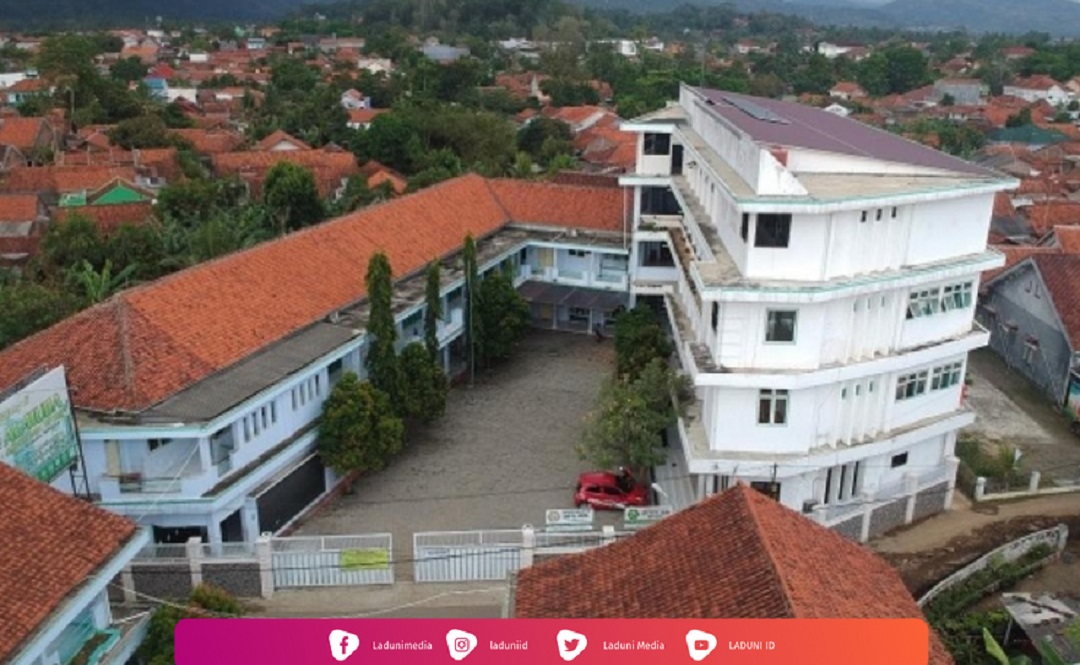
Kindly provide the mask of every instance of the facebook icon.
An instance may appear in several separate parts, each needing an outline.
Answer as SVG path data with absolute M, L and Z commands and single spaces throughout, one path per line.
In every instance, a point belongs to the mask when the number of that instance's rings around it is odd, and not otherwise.
M 342 630 L 333 630 L 329 636 L 329 640 L 332 656 L 339 662 L 344 661 L 358 649 L 359 645 L 359 636 Z

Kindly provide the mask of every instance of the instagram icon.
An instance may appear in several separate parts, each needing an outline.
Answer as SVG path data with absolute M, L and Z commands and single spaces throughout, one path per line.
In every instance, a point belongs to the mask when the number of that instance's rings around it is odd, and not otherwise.
M 454 629 L 449 631 L 446 636 L 450 657 L 456 661 L 461 661 L 471 653 L 477 645 L 477 639 L 474 635 L 461 630 Z

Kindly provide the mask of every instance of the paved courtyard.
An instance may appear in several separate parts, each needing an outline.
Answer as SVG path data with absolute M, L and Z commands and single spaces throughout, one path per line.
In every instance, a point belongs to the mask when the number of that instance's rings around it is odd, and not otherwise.
M 591 336 L 533 330 L 523 342 L 512 359 L 488 373 L 478 373 L 474 388 L 462 385 L 451 390 L 444 419 L 412 437 L 405 450 L 386 470 L 357 481 L 354 490 L 306 521 L 294 535 L 357 534 L 388 531 L 394 535 L 394 560 L 407 561 L 412 557 L 412 533 L 424 531 L 519 528 L 524 524 L 543 525 L 545 508 L 572 507 L 572 489 L 578 473 L 589 469 L 591 464 L 579 460 L 575 450 L 586 417 L 604 380 L 614 369 L 613 341 L 598 343 Z M 398 566 L 398 578 L 411 578 L 411 567 Z M 600 515 L 604 523 L 615 524 L 620 514 Z
M 977 414 L 976 422 L 967 430 L 985 440 L 1002 442 L 1018 447 L 1022 452 L 1021 467 L 1026 470 L 1040 470 L 1047 481 L 1057 484 L 1070 485 L 1080 482 L 1080 438 L 1070 432 L 1068 419 L 1021 375 L 1009 369 L 1001 358 L 988 349 L 982 349 L 970 354 L 969 374 L 974 380 L 968 391 L 968 402 Z

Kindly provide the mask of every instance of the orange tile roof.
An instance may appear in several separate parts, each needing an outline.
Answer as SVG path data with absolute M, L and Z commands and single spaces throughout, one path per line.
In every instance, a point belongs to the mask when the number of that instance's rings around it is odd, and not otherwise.
M 173 134 L 189 141 L 197 152 L 207 155 L 216 154 L 233 151 L 243 144 L 244 138 L 239 134 L 228 131 L 215 131 L 199 128 L 172 129 Z
M 1036 254 L 1057 253 L 1061 251 L 1058 247 L 1026 245 L 996 244 L 991 247 L 1005 255 L 1005 263 L 1002 267 L 982 272 L 981 283 L 984 285 L 991 280 L 1022 261 Z
M 63 166 L 29 167 L 9 170 L 0 180 L 0 191 L 9 192 L 41 192 L 50 191 L 62 193 L 77 192 L 87 190 L 95 190 L 116 179 L 134 182 L 136 178 L 135 169 L 130 166 L 83 166 Z
M 1056 241 L 1061 250 L 1066 253 L 1080 253 L 1080 226 L 1055 226 L 1053 230 Z
M 254 149 L 269 151 L 276 145 L 282 142 L 286 142 L 298 147 L 302 150 L 308 150 L 313 149 L 309 145 L 302 141 L 281 130 L 277 130 L 257 143 Z
M 22 222 L 33 221 L 38 217 L 39 203 L 39 197 L 35 194 L 0 194 L 0 223 L 7 222 Z
M 340 186 L 341 181 L 359 171 L 355 156 L 347 151 L 310 150 L 252 151 L 223 153 L 211 156 L 212 169 L 218 175 L 237 175 L 248 182 L 254 196 L 260 196 L 264 180 L 270 169 L 279 162 L 286 161 L 310 169 L 314 176 L 321 196 L 327 196 Z
M 1012 203 L 1011 196 L 1007 193 L 1003 192 L 999 192 L 995 194 L 993 210 L 993 216 L 1011 217 L 1016 215 L 1016 210 Z
M 389 109 L 353 109 L 348 112 L 350 123 L 365 124 L 371 123 L 373 119 L 378 116 L 389 111 Z
M 467 232 L 478 238 L 503 228 L 511 219 L 531 224 L 621 230 L 622 191 L 603 188 L 564 187 L 520 181 L 487 181 L 475 175 L 468 175 L 174 274 L 156 282 L 124 291 L 105 303 L 79 313 L 0 352 L 0 386 L 7 386 L 38 366 L 66 365 L 75 405 L 90 411 L 141 411 L 364 296 L 362 276 L 369 258 L 376 250 L 385 250 L 398 277 L 423 268 L 431 259 L 456 252 Z
M 0 522 L 0 620 L 0 661 L 8 663 L 69 596 L 112 559 L 137 532 L 133 521 L 56 490 L 4 464 L 0 464 Z
M 1080 254 L 1037 254 L 1031 259 L 1035 264 L 1049 292 L 1055 308 L 1069 338 L 1073 351 L 1080 350 Z
M 1049 201 L 1038 202 L 1024 208 L 1023 213 L 1037 237 L 1041 237 L 1051 231 L 1055 226 L 1080 224 L 1080 202 L 1065 200 L 1053 200 Z
M 627 197 L 626 192 L 620 189 L 576 187 L 518 180 L 489 180 L 490 189 L 512 220 L 516 222 L 529 224 L 563 226 L 600 231 L 623 232 L 627 213 L 632 197 Z
M 39 117 L 11 117 L 0 120 L 0 144 L 13 146 L 23 151 L 31 150 L 34 146 L 39 135 L 47 124 L 47 119 Z
M 124 224 L 139 225 L 147 223 L 153 216 L 153 205 L 151 201 L 145 202 L 105 205 L 95 205 L 62 207 L 54 209 L 54 219 L 59 222 L 64 222 L 73 215 L 78 215 L 93 222 L 102 233 L 111 233 Z
M 630 537 L 604 547 L 540 563 L 519 572 L 515 594 L 515 618 L 923 618 L 921 612 L 896 571 L 874 553 L 742 484 L 694 505 Z M 930 665 L 950 665 L 953 661 L 935 633 L 930 634 Z

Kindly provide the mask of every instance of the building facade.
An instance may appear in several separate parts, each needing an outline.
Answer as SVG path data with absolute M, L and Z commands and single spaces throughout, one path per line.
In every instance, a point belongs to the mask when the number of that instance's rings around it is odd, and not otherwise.
M 637 171 L 620 179 L 634 193 L 634 241 L 630 256 L 633 298 L 653 302 L 667 314 L 683 369 L 693 378 L 698 398 L 679 424 L 677 437 L 700 498 L 744 481 L 793 508 L 815 514 L 820 522 L 839 526 L 871 502 L 886 502 L 918 492 L 923 505 L 947 506 L 955 476 L 955 432 L 975 418 L 961 401 L 967 353 L 989 341 L 987 331 L 973 321 L 980 271 L 1003 264 L 1003 258 L 985 245 L 995 193 L 1016 183 L 991 172 L 833 114 L 803 106 L 683 86 L 678 103 L 623 127 L 640 133 Z

